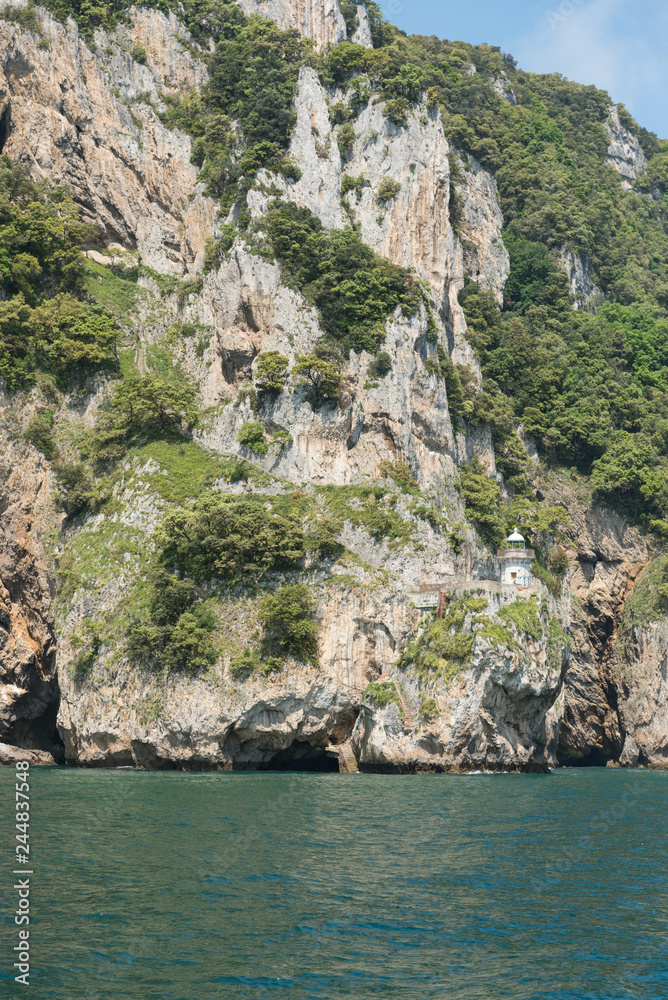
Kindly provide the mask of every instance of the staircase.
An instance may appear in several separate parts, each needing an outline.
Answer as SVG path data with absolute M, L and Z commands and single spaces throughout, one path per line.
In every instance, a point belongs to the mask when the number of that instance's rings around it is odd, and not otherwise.
M 404 732 L 409 733 L 414 731 L 416 726 L 413 714 L 407 699 L 398 681 L 397 680 L 393 680 L 404 718 Z
M 342 744 L 331 746 L 327 748 L 327 753 L 332 754 L 336 754 L 338 758 L 339 768 L 339 773 L 359 773 L 358 764 L 351 744 L 348 742 Z

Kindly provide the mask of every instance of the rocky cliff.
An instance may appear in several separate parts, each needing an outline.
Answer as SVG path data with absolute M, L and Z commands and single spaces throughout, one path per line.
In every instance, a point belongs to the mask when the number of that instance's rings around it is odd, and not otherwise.
M 142 374 L 174 363 L 197 384 L 204 418 L 185 444 L 151 444 L 126 454 L 99 510 L 64 519 L 47 461 L 19 440 L 36 397 L 19 398 L 3 428 L 3 550 L 0 554 L 3 706 L 1 740 L 22 747 L 53 751 L 55 717 L 67 762 L 94 766 L 217 767 L 324 766 L 326 746 L 351 739 L 361 767 L 379 770 L 544 769 L 560 762 L 639 761 L 660 762 L 662 691 L 660 633 L 634 633 L 625 654 L 646 664 L 623 693 L 612 651 L 626 596 L 650 557 L 648 546 L 618 518 L 558 492 L 546 498 L 571 510 L 571 581 L 550 594 L 541 581 L 521 596 L 494 586 L 498 565 L 472 524 L 457 486 L 459 467 L 477 457 L 492 478 L 497 475 L 491 430 L 454 418 L 441 366 L 449 358 L 475 390 L 481 387 L 481 371 L 470 345 L 460 295 L 468 276 L 501 302 L 510 267 L 496 182 L 472 155 L 461 154 L 446 138 L 441 112 L 420 98 L 401 125 L 387 117 L 382 99 L 369 100 L 349 121 L 345 144 L 330 108 L 352 106 L 355 88 L 325 85 L 312 65 L 300 69 L 289 152 L 300 176 L 264 169 L 249 186 L 245 205 L 258 234 L 276 196 L 308 210 L 329 230 L 354 225 L 365 244 L 398 267 L 413 268 L 425 291 L 412 315 L 397 308 L 385 323 L 383 348 L 391 355 L 391 371 L 372 374 L 373 354 L 352 349 L 343 361 L 339 399 L 317 408 L 299 385 L 261 397 L 252 389 L 259 355 L 279 351 L 291 367 L 320 343 L 324 333 L 319 312 L 276 262 L 259 253 L 254 232 L 237 234 L 227 252 L 204 274 L 206 242 L 222 234 L 225 222 L 192 161 L 193 140 L 160 120 L 174 95 L 184 97 L 208 80 L 205 51 L 174 14 L 133 7 L 125 24 L 84 38 L 71 19 L 62 24 L 38 7 L 39 31 L 4 18 L 0 35 L 0 136 L 3 153 L 28 165 L 33 177 L 68 184 L 84 218 L 98 226 L 99 240 L 89 251 L 91 293 L 115 312 L 124 332 L 124 358 Z M 145 667 L 126 651 L 127 628 L 146 597 L 147 579 L 160 560 L 159 527 L 168 511 L 193 503 L 206 485 L 225 497 L 297 504 L 305 524 L 334 523 L 332 550 L 248 588 L 204 581 L 198 593 L 215 611 L 218 654 L 209 669 L 195 676 Z M 262 593 L 306 582 L 316 603 L 318 666 L 287 656 L 281 670 L 240 669 L 239 660 L 257 641 Z M 345 39 L 348 30 L 336 2 L 243 1 L 240 6 L 312 38 L 320 51 Z M 75 459 L 113 392 L 113 380 L 103 376 L 58 399 L 54 434 L 62 455 Z M 446 585 L 452 604 L 434 634 L 419 610 L 419 592 Z M 597 296 L 587 263 L 572 255 L 562 262 L 584 306 Z M 633 151 L 613 114 L 609 125 L 613 163 L 629 166 Z M 139 280 L 121 298 L 109 265 L 140 268 Z M 268 444 L 257 452 L 239 440 L 252 423 L 259 423 Z M 356 44 L 372 45 L 365 7 L 357 7 Z M 495 80 L 494 90 L 514 102 L 510 86 Z

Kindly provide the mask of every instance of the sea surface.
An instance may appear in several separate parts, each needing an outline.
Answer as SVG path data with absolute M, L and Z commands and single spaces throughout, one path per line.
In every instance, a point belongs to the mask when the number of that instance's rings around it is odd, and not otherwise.
M 11 950 L 16 941 L 12 816 L 14 771 L 0 769 L 3 932 L 0 995 L 78 1000 L 338 1000 L 342 998 L 520 1000 L 665 1000 L 668 996 L 668 773 L 595 769 L 559 770 L 550 775 L 394 776 L 303 773 L 151 773 L 128 770 L 33 769 L 31 773 L 31 987 L 13 982 Z

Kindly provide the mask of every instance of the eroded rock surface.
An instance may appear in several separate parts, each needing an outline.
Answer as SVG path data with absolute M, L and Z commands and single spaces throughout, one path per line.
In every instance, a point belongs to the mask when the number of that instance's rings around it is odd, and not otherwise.
M 4 431 L 0 431 L 0 630 L 0 741 L 31 749 L 58 752 L 54 747 L 59 694 L 56 670 L 56 640 L 52 609 L 53 581 L 48 567 L 47 534 L 57 528 L 59 518 L 52 504 L 51 474 L 45 461 L 35 450 L 10 439 Z

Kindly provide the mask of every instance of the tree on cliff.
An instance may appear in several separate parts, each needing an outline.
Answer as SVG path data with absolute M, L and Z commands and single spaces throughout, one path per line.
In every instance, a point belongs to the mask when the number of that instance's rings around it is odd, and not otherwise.
M 315 353 L 307 355 L 298 355 L 297 363 L 293 369 L 292 374 L 297 385 L 306 386 L 308 390 L 307 395 L 314 409 L 319 409 L 323 402 L 336 400 L 341 386 L 342 376 L 336 364 L 317 357 Z

